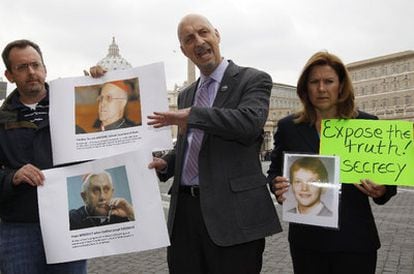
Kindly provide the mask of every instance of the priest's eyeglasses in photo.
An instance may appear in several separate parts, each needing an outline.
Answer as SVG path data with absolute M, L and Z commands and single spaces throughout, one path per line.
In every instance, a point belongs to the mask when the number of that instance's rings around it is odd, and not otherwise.
M 110 95 L 99 95 L 96 100 L 98 101 L 96 102 L 102 103 L 100 102 L 105 101 L 109 103 L 113 102 L 113 100 L 127 100 L 127 97 L 114 97 Z

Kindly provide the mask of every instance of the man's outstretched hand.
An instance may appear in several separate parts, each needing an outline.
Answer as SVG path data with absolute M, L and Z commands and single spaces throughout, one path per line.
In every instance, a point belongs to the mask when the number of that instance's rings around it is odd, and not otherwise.
M 150 120 L 147 125 L 151 125 L 155 127 L 153 128 L 160 128 L 166 126 L 173 125 L 177 125 L 178 127 L 179 134 L 184 134 L 187 129 L 187 123 L 191 108 L 187 108 L 185 109 L 181 109 L 176 111 L 160 112 L 156 112 L 155 111 L 153 115 L 146 116 Z

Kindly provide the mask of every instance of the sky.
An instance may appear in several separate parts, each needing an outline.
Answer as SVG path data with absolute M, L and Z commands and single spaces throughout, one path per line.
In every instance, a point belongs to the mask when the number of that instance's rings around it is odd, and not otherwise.
M 414 0 L 226 0 L 35 0 L 0 0 L 0 46 L 2 51 L 8 42 L 18 39 L 29 39 L 39 44 L 42 50 L 48 73 L 47 77 L 49 81 L 57 78 L 83 76 L 83 69 L 88 69 L 106 56 L 113 37 L 120 48 L 120 54 L 135 67 L 163 61 L 165 68 L 167 89 L 173 89 L 175 84 L 181 85 L 186 79 L 187 62 L 179 47 L 176 28 L 181 18 L 188 13 L 198 13 L 206 16 L 221 34 L 221 52 L 224 57 L 232 60 L 238 65 L 254 67 L 267 72 L 272 76 L 274 82 L 295 85 L 302 68 L 311 55 L 320 50 L 326 50 L 339 56 L 345 63 L 349 63 L 403 51 L 414 49 Z M 4 73 L 5 67 L 1 61 L 0 69 Z M 9 84 L 9 91 L 15 86 Z

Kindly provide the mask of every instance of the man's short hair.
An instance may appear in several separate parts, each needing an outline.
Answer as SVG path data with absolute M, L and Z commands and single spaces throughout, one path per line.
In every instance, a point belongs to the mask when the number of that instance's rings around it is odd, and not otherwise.
M 320 182 L 329 182 L 327 169 L 323 163 L 319 158 L 315 157 L 301 157 L 303 158 L 296 159 L 292 164 L 290 167 L 290 176 L 291 180 L 293 178 L 293 174 L 300 169 L 302 169 L 309 170 L 318 175 Z
M 17 40 L 13 41 L 8 44 L 7 44 L 2 53 L 2 58 L 6 68 L 9 71 L 11 71 L 11 63 L 9 59 L 9 56 L 12 49 L 16 47 L 16 48 L 23 49 L 29 46 L 33 47 L 38 53 L 40 55 L 42 63 L 44 66 L 43 56 L 39 46 L 35 43 L 29 40 L 23 39 L 19 40 Z

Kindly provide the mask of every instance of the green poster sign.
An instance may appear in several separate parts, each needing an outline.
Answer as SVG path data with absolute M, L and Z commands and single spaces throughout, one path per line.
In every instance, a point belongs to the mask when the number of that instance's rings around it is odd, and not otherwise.
M 340 156 L 340 180 L 344 183 L 358 183 L 360 179 L 370 179 L 376 183 L 381 184 L 414 186 L 414 148 L 413 123 L 407 121 L 385 120 L 337 119 L 322 120 L 320 144 L 320 155 L 335 155 Z

